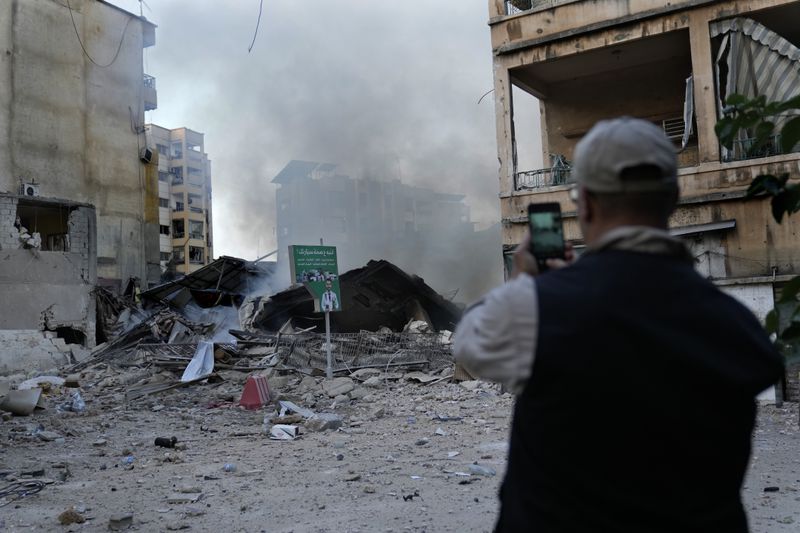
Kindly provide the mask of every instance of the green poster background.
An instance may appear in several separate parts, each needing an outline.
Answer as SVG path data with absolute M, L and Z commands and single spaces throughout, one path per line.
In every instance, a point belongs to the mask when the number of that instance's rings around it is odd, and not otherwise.
M 341 295 L 338 274 L 338 268 L 336 248 L 331 246 L 315 246 L 293 245 L 289 247 L 290 266 L 292 282 L 303 284 L 314 298 L 315 311 L 320 312 L 327 310 L 333 312 L 341 311 Z M 323 303 L 328 304 L 328 309 L 323 309 Z M 324 295 L 330 289 L 330 295 Z

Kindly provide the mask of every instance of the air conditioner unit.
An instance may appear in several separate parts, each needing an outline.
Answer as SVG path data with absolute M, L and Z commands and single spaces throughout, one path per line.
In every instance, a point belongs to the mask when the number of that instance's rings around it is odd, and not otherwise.
M 149 165 L 152 161 L 153 155 L 153 151 L 149 148 L 146 147 L 141 149 L 140 156 L 140 160 L 144 163 Z
M 40 195 L 40 188 L 39 184 L 33 183 L 22 183 L 20 186 L 20 190 L 19 194 L 22 196 L 29 196 L 34 197 Z

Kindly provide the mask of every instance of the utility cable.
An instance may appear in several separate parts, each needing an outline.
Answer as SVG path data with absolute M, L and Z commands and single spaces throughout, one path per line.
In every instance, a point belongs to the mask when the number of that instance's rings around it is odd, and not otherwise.
M 0 504 L 0 508 L 22 498 L 39 492 L 45 487 L 45 483 L 39 480 L 31 480 L 29 481 L 23 481 L 12 483 L 0 489 L 0 500 L 6 499 L 8 500 Z
M 85 56 L 95 65 L 100 68 L 107 68 L 114 64 L 120 53 L 122 45 L 124 41 L 125 35 L 130 24 L 134 17 L 129 17 L 121 35 L 115 54 L 109 63 L 102 65 L 95 61 L 88 52 L 80 36 L 75 20 L 73 11 L 69 0 L 67 0 L 67 6 L 75 33 L 81 48 Z
M 256 27 L 252 41 L 248 49 L 248 53 L 250 53 L 255 43 L 257 36 L 260 24 L 261 17 L 263 8 L 263 0 L 260 0 L 260 4 Z

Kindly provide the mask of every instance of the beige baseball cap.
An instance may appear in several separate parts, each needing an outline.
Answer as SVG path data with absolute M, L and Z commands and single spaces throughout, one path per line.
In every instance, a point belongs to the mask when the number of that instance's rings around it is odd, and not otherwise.
M 574 152 L 572 171 L 577 183 L 590 191 L 598 193 L 651 192 L 663 192 L 674 191 L 678 189 L 676 152 L 673 144 L 666 136 L 661 128 L 650 122 L 630 117 L 621 117 L 616 119 L 600 121 L 578 142 Z M 621 174 L 624 169 L 645 165 L 651 165 L 661 170 L 660 178 L 653 177 L 622 179 Z

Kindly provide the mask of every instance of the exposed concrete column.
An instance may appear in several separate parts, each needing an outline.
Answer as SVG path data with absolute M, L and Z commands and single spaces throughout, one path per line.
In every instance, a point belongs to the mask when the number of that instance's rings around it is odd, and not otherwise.
M 497 143 L 499 166 L 499 190 L 501 195 L 510 194 L 513 190 L 513 174 L 514 170 L 513 155 L 513 145 L 512 88 L 508 69 L 500 58 L 495 58 L 494 67 L 494 93 Z
M 16 0 L 0 2 L 0 191 L 12 192 L 16 182 L 13 171 L 12 142 L 11 128 L 12 124 L 14 98 L 13 71 L 15 58 L 14 35 L 14 27 L 17 4 Z
M 700 163 L 711 162 L 718 162 L 720 158 L 719 143 L 714 128 L 717 119 L 714 83 L 714 75 L 709 26 L 709 22 L 705 12 L 690 13 L 689 33 L 694 84 L 694 104 L 697 127 L 699 158 Z

